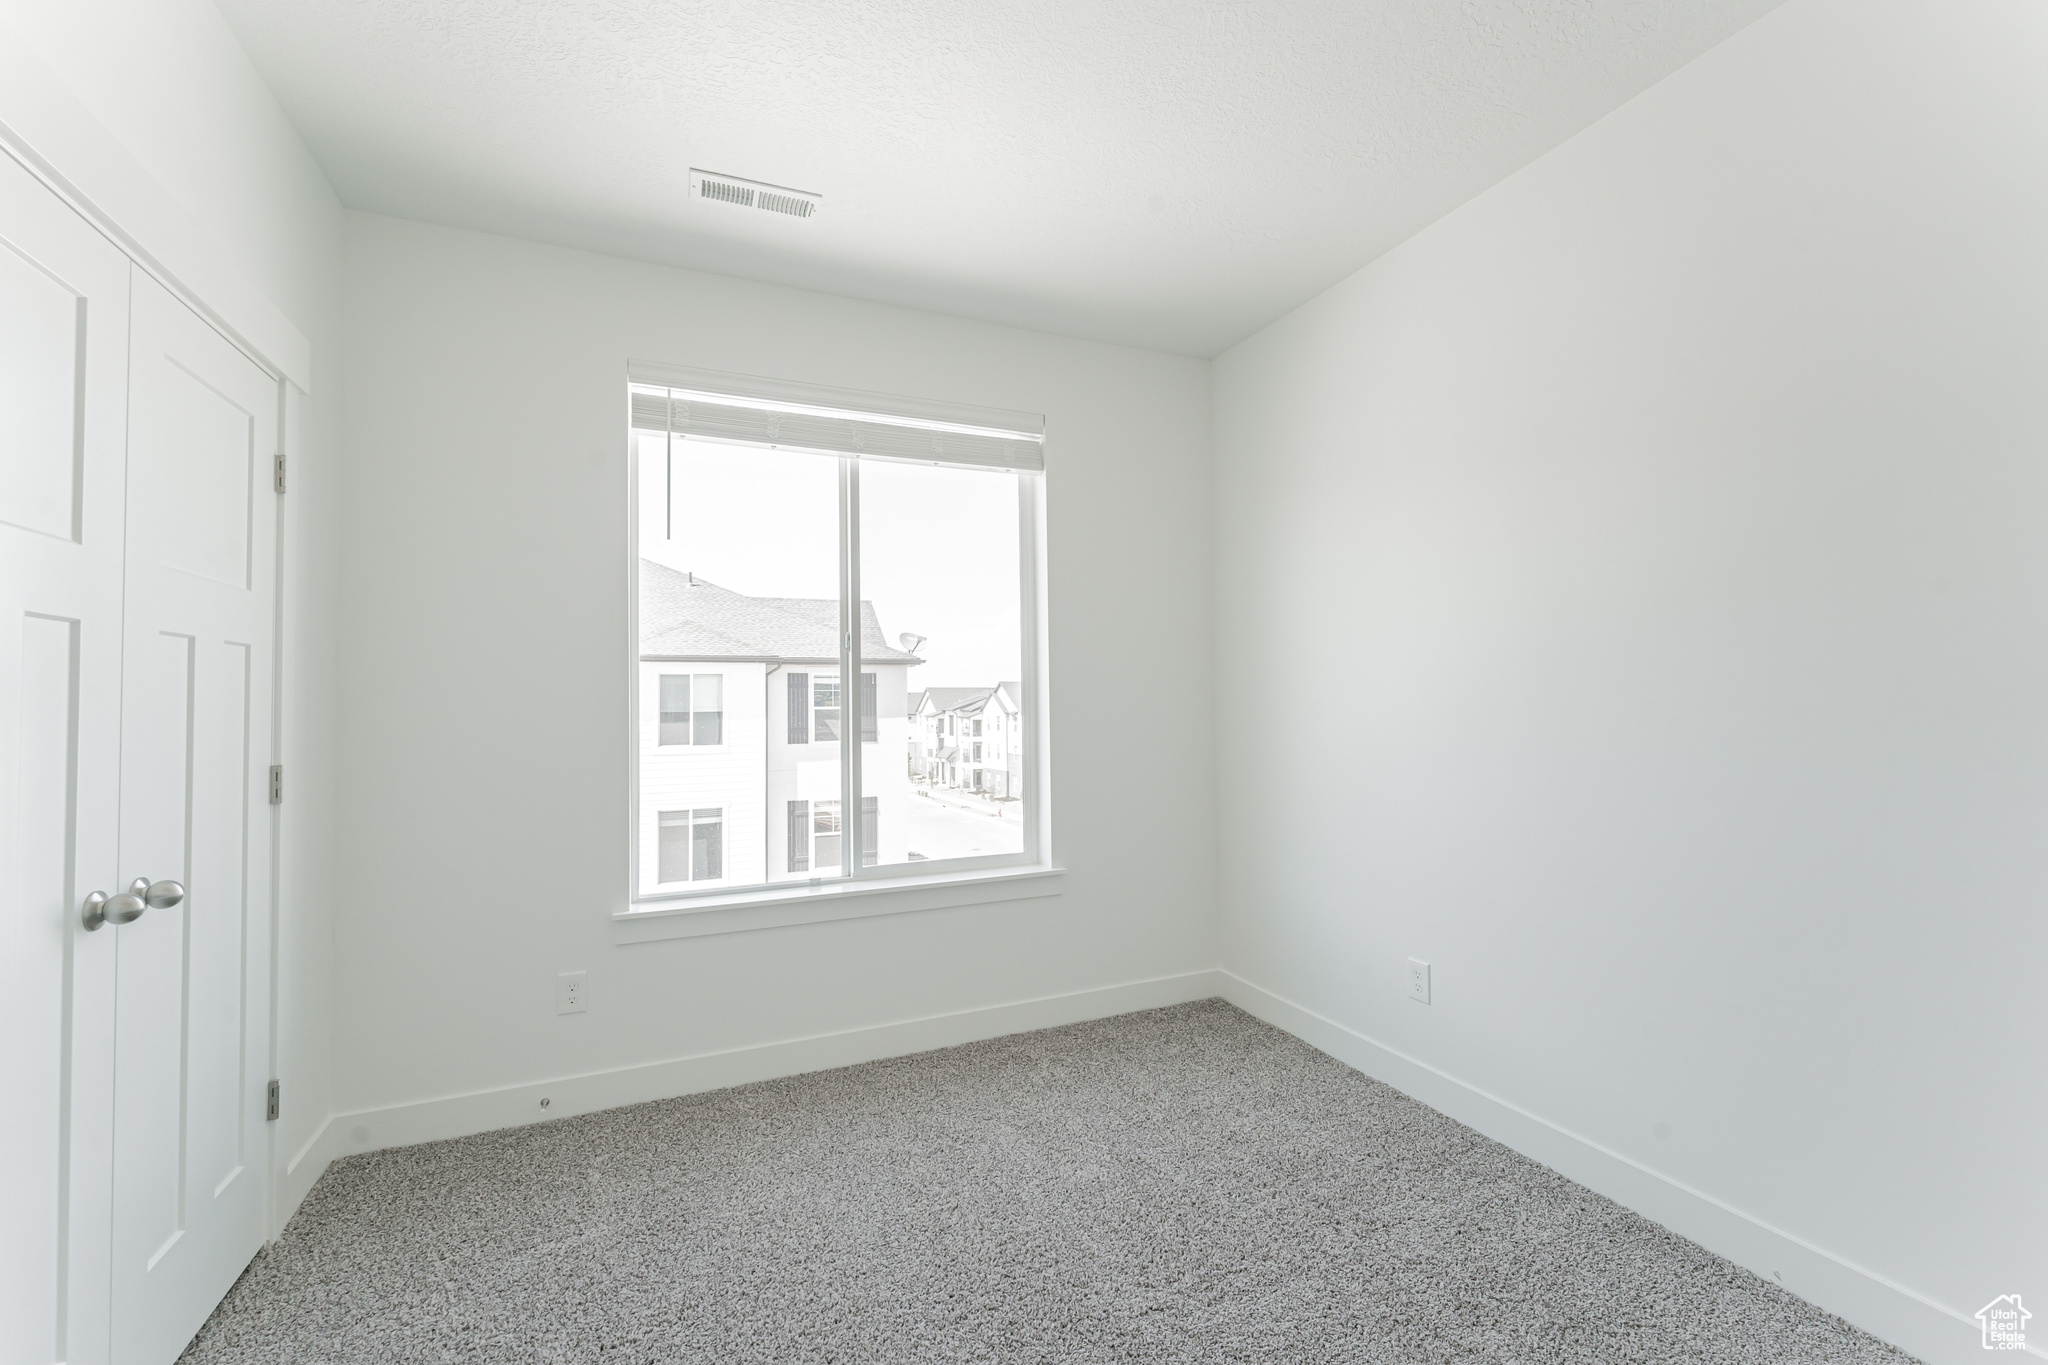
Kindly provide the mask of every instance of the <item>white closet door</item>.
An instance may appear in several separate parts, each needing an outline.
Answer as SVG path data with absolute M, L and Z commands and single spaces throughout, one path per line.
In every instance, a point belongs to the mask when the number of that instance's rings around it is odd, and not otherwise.
M 0 1123 L 0 1362 L 104 1362 L 107 1358 L 108 1230 L 117 929 L 85 930 L 78 911 L 89 891 L 116 892 L 126 373 L 130 266 L 127 258 L 10 159 L 0 154 L 0 1041 L 0 1089 L 7 1111 Z
M 277 384 L 154 281 L 136 274 L 131 327 L 120 858 L 122 878 L 183 883 L 183 903 L 150 911 L 120 929 L 116 1041 L 112 1314 L 115 1365 L 169 1365 L 261 1245 L 268 1150 L 265 1128 L 268 1034 L 271 816 L 267 798 L 271 727 L 276 501 L 271 482 L 278 427 Z

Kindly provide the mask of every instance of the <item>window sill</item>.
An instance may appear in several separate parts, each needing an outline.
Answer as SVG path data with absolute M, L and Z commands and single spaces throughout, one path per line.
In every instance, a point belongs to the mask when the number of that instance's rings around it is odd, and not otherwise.
M 934 877 L 907 877 L 760 890 L 705 902 L 672 902 L 613 914 L 613 941 L 618 944 L 658 941 L 1059 895 L 1063 892 L 1064 869 L 1028 865 Z

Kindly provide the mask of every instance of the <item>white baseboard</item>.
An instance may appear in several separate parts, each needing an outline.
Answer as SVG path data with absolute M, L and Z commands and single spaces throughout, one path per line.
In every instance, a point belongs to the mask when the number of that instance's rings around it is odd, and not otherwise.
M 334 1120 L 330 1115 L 285 1163 L 276 1176 L 274 1221 L 269 1235 L 272 1240 L 279 1236 L 315 1184 L 339 1152 L 335 1150 L 334 1141 L 338 1130 Z
M 1221 977 L 1212 970 L 1176 975 L 573 1076 L 386 1107 L 335 1114 L 294 1164 L 315 1172 L 336 1156 L 452 1138 L 764 1080 L 916 1053 L 1006 1035 L 1213 997 L 1221 993 Z M 279 1201 L 295 1208 L 297 1199 Z
M 1980 1327 L 1973 1319 L 1768 1224 L 1328 1018 L 1223 969 L 1220 994 L 1234 1005 L 1580 1184 L 1656 1222 L 1933 1365 L 1955 1365 L 1983 1358 Z M 2045 1356 L 2040 1347 L 2030 1347 L 2028 1355 Z

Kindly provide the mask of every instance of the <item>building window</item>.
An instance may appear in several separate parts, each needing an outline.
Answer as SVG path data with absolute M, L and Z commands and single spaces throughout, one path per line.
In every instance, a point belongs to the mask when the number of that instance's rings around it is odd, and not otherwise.
M 663 746 L 682 745 L 717 745 L 723 743 L 723 674 L 659 674 L 659 698 L 660 710 L 658 743 Z
M 796 744 L 812 742 L 837 742 L 840 737 L 842 702 L 839 676 L 831 674 L 792 673 L 787 684 L 790 716 L 789 743 Z M 878 742 L 878 674 L 862 673 L 862 739 L 867 742 Z
M 658 840 L 641 853 L 634 896 L 668 899 L 707 879 L 733 890 L 864 875 L 929 875 L 1038 860 L 1034 733 L 1023 728 L 1024 762 L 995 794 L 994 818 L 930 799 L 933 784 L 973 782 L 985 729 L 974 717 L 1029 692 L 1039 671 L 1033 642 L 1043 635 L 1034 582 L 1042 440 L 1037 418 L 695 373 L 658 383 L 637 363 L 629 390 L 634 459 L 640 724 L 653 712 L 657 742 L 634 750 L 636 810 L 655 810 L 636 838 Z
M 837 869 L 840 863 L 842 833 L 839 800 L 815 802 L 811 804 L 811 839 L 810 868 L 814 871 Z
M 840 684 L 837 675 L 816 675 L 812 681 L 813 738 L 818 743 L 837 742 L 839 738 L 840 712 Z
M 659 835 L 657 881 L 662 884 L 717 880 L 724 877 L 723 810 L 717 807 L 658 812 Z
M 787 867 L 791 873 L 829 871 L 838 869 L 842 854 L 843 833 L 839 801 L 794 801 L 787 802 Z M 862 806 L 864 817 L 862 828 L 863 866 L 874 867 L 878 860 L 880 837 L 880 797 L 863 798 Z

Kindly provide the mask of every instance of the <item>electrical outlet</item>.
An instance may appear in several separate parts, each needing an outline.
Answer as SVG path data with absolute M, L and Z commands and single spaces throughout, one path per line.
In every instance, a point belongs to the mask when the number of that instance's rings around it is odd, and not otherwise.
M 1431 1003 L 1431 964 L 1418 959 L 1410 958 L 1407 963 L 1408 993 L 1410 998 L 1425 1005 Z
M 563 1015 L 587 1011 L 587 973 L 583 971 L 559 973 L 557 979 L 557 1013 Z

